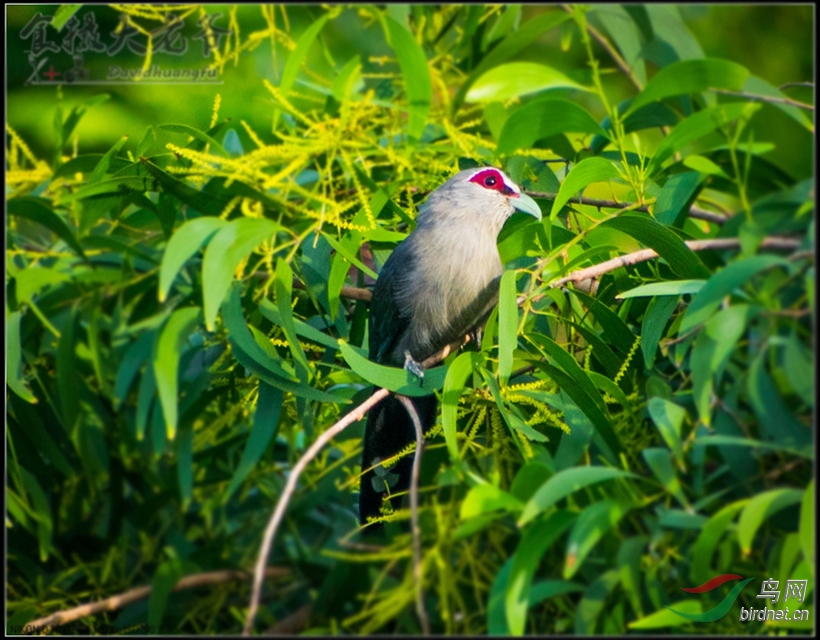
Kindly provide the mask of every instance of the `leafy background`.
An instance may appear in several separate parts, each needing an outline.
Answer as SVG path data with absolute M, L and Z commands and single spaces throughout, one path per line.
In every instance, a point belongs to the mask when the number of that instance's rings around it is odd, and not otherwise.
M 207 60 L 195 43 L 184 57 L 155 53 L 153 65 L 220 69 L 221 85 L 23 86 L 31 72 L 21 31 L 35 13 L 71 15 L 74 6 L 8 7 L 7 208 L 7 600 L 9 627 L 146 584 L 151 594 L 117 610 L 81 619 L 89 633 L 128 629 L 196 633 L 236 633 L 244 624 L 250 590 L 247 578 L 173 592 L 182 576 L 253 567 L 266 521 L 295 461 L 321 432 L 369 395 L 375 370 L 356 356 L 366 344 L 367 290 L 393 246 L 406 234 L 425 195 L 461 166 L 493 162 L 536 196 L 545 215 L 540 226 L 513 217 L 498 243 L 509 270 L 480 346 L 449 357 L 438 378 L 443 410 L 425 449 L 421 496 L 425 603 L 435 633 L 808 632 L 813 627 L 814 131 L 811 101 L 814 78 L 811 6 L 656 6 L 520 7 L 390 5 L 377 7 L 190 7 L 178 10 L 191 36 L 203 15 L 234 31 Z M 418 633 L 408 514 L 387 514 L 387 539 L 362 539 L 355 518 L 361 423 L 347 430 L 307 469 L 269 560 L 272 571 L 255 630 Z M 809 622 L 737 622 L 737 606 L 763 606 L 755 596 L 763 578 L 809 580 Z M 681 592 L 723 572 L 757 577 L 728 616 L 714 623 L 694 623 L 667 610 L 704 611 L 719 603 L 729 587 L 696 597 Z M 168 16 L 160 8 L 80 7 L 77 18 L 92 12 L 107 44 L 123 13 L 145 32 L 160 28 Z M 571 272 L 646 246 L 662 258 L 614 270 L 599 279 L 549 286 Z M 151 61 L 127 51 L 85 56 L 93 78 L 104 78 L 111 63 L 136 69 Z M 694 253 L 683 240 L 738 238 L 737 247 Z M 570 201 L 581 192 L 588 199 L 615 201 L 599 207 Z M 688 215 L 692 203 L 725 219 Z M 786 248 L 771 248 L 773 236 L 789 238 Z M 57 54 L 53 64 L 71 66 L 71 56 Z

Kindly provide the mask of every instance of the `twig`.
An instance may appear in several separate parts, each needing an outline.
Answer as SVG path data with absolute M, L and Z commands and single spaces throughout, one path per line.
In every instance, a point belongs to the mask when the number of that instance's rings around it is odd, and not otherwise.
M 300 633 L 308 624 L 312 608 L 312 603 L 308 603 L 301 607 L 293 613 L 278 621 L 264 633 L 270 636 L 287 635 L 295 635 Z
M 621 209 L 627 207 L 634 211 L 650 212 L 650 208 L 646 205 L 641 205 L 635 206 L 635 203 L 623 202 L 618 202 L 614 200 L 598 199 L 582 197 L 572 197 L 569 202 L 599 207 Z M 689 217 L 700 219 L 722 225 L 729 219 L 726 216 L 712 212 L 706 210 L 696 206 L 691 206 L 689 212 Z M 525 194 L 535 197 L 554 200 L 558 195 L 554 193 L 526 191 Z
M 340 297 L 356 300 L 366 301 L 370 301 L 372 297 L 371 289 L 343 286 L 340 292 Z M 255 271 L 253 275 L 256 279 L 263 282 L 270 278 L 270 274 L 264 271 Z M 292 282 L 293 289 L 307 290 L 306 285 L 295 277 Z
M 97 613 L 117 610 L 136 601 L 147 598 L 153 588 L 149 585 L 132 589 L 97 602 L 83 604 L 68 610 L 56 612 L 48 616 L 31 621 L 25 627 L 27 633 L 33 632 L 40 633 L 50 631 L 54 628 Z M 199 573 L 181 578 L 174 587 L 173 592 L 203 586 L 213 585 L 231 581 L 245 579 L 248 575 L 246 571 L 232 570 Z M 290 574 L 290 570 L 282 567 L 271 567 L 266 570 L 264 575 L 269 578 L 282 577 Z
M 261 596 L 261 591 L 266 562 L 274 541 L 276 533 L 292 496 L 295 491 L 298 480 L 307 465 L 332 438 L 360 419 L 374 406 L 390 394 L 388 390 L 379 387 L 370 397 L 323 433 L 318 438 L 296 463 L 291 471 L 282 494 L 279 499 L 264 534 L 254 572 L 253 588 L 243 635 L 249 635 L 257 612 Z M 422 362 L 422 368 L 428 368 L 444 360 L 451 351 L 458 348 L 469 340 L 469 335 L 464 338 L 448 345 L 441 351 Z
M 559 287 L 568 282 L 576 282 L 599 277 L 604 274 L 624 266 L 632 265 L 658 257 L 658 253 L 651 249 L 644 249 L 632 253 L 623 255 L 590 267 L 575 271 L 564 277 L 550 284 L 551 288 Z M 699 251 L 735 248 L 740 246 L 740 238 L 719 238 L 717 239 L 693 240 L 685 241 L 686 245 L 693 251 Z M 773 249 L 794 249 L 798 247 L 801 241 L 797 239 L 780 237 L 769 237 L 762 240 L 761 247 Z
M 778 88 L 782 91 L 783 89 L 797 86 L 802 87 L 813 87 L 815 86 L 813 82 L 790 82 L 779 86 Z
M 403 404 L 413 423 L 416 436 L 416 449 L 412 468 L 410 490 L 411 526 L 413 539 L 414 575 L 416 587 L 416 606 L 423 634 L 430 635 L 429 621 L 424 603 L 421 539 L 418 510 L 418 490 L 423 441 L 423 431 L 417 411 L 410 399 L 397 393 L 396 398 Z
M 643 90 L 643 85 L 640 80 L 636 77 L 630 66 L 626 62 L 608 40 L 608 39 L 599 32 L 587 21 L 586 26 L 588 31 L 601 45 L 613 59 L 622 72 L 629 78 L 639 91 Z M 569 13 L 573 12 L 572 6 L 564 4 L 562 8 Z
M 814 106 L 788 98 L 782 98 L 742 92 L 715 88 L 709 88 L 708 90 L 715 93 L 734 96 L 743 97 L 753 101 L 758 101 L 776 104 L 783 104 L 809 110 L 814 112 Z

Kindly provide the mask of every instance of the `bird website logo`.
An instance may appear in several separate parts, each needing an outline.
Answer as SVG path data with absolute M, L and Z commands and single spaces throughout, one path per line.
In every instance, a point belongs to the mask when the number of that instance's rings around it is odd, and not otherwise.
M 729 582 L 739 580 L 719 604 L 706 611 L 700 612 L 687 612 L 676 609 L 669 605 L 664 605 L 670 610 L 683 617 L 696 622 L 715 622 L 727 615 L 744 589 L 754 578 L 745 578 L 737 574 L 722 574 L 714 577 L 697 587 L 681 587 L 682 591 L 693 594 L 701 594 L 710 592 Z M 741 622 L 778 620 L 787 621 L 803 621 L 809 619 L 809 610 L 799 609 L 792 611 L 787 607 L 780 609 L 771 608 L 767 606 L 760 609 L 740 606 L 739 618 Z M 784 601 L 794 598 L 799 603 L 805 599 L 807 588 L 807 580 L 790 580 L 786 581 Z M 770 605 L 776 604 L 780 596 L 779 581 L 771 578 L 763 581 L 760 593 L 755 597 L 769 600 Z

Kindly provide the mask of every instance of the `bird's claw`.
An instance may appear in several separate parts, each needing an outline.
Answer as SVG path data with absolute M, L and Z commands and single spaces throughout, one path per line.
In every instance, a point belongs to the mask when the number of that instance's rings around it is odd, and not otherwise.
M 404 369 L 415 375 L 419 378 L 420 383 L 422 383 L 424 378 L 424 369 L 421 363 L 417 362 L 412 356 L 409 351 L 405 351 L 405 358 Z
M 483 327 L 476 327 L 468 333 L 470 340 L 476 347 L 479 351 L 481 348 L 481 342 L 483 334 Z

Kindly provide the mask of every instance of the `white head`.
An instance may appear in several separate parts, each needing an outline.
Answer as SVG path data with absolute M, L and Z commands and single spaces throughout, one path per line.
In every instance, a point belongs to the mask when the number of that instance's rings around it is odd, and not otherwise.
M 453 223 L 487 225 L 496 236 L 515 209 L 529 214 L 541 220 L 541 212 L 536 202 L 522 192 L 518 186 L 500 170 L 492 167 L 480 167 L 460 171 L 431 193 L 419 211 L 418 224 L 423 226 Z

